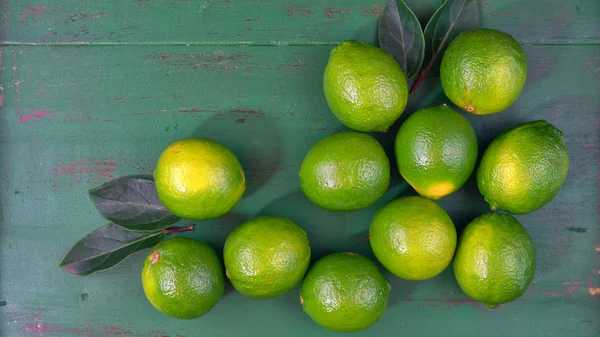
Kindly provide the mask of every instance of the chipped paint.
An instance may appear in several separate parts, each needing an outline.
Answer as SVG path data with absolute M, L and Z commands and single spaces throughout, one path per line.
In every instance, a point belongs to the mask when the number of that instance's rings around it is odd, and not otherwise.
M 33 119 L 39 119 L 43 117 L 44 116 L 51 114 L 51 110 L 43 110 L 27 115 L 20 115 L 18 120 L 17 123 L 23 124 L 28 122 Z
M 21 11 L 20 20 L 21 25 L 25 25 L 25 18 L 27 15 L 35 19 L 37 15 L 44 15 L 44 11 L 49 8 L 48 6 L 45 6 L 41 7 L 34 7 L 27 9 L 25 9 Z

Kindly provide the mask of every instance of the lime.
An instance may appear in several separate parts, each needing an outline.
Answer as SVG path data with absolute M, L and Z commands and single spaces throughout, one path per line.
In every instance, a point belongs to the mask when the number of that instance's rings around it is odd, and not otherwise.
M 477 174 L 477 181 L 479 190 L 492 210 L 501 209 L 514 214 L 525 214 L 530 213 L 540 208 L 554 198 L 562 186 L 567 176 L 569 164 L 569 157 L 562 132 L 551 124 L 542 120 L 521 124 L 503 133 L 494 139 L 483 155 Z
M 144 291 L 151 304 L 157 309 L 167 315 L 182 319 L 192 319 L 203 315 L 212 309 L 224 294 L 225 284 L 225 278 L 220 260 L 214 250 L 204 243 L 188 238 L 172 238 L 162 242 L 153 248 L 146 258 L 142 271 L 142 282 Z
M 506 109 L 516 101 L 524 86 L 527 75 L 527 61 L 523 50 L 518 42 L 512 36 L 497 30 L 484 28 L 466 31 L 453 40 L 444 54 L 441 65 L 440 76 L 443 88 L 446 95 L 452 102 L 465 111 L 475 114 L 482 115 L 500 112 Z
M 405 75 L 396 61 L 389 55 L 377 47 L 351 40 L 343 42 L 332 49 L 327 65 L 324 72 L 323 83 L 324 92 L 327 103 L 334 114 L 343 124 L 352 129 L 365 132 L 386 131 L 400 116 L 406 107 L 408 94 L 408 89 Z
M 301 280 L 308 268 L 311 252 L 305 231 L 293 222 L 285 218 L 270 216 L 262 216 L 244 222 L 233 231 L 226 240 L 224 248 L 224 259 L 227 276 L 236 290 L 247 296 L 258 298 L 272 298 L 287 292 L 296 286 Z
M 212 140 L 197 138 L 187 138 L 171 144 L 160 156 L 154 174 L 157 192 L 160 200 L 169 211 L 182 218 L 198 220 L 217 218 L 229 212 L 240 200 L 245 190 L 245 177 L 240 163 L 234 154 L 224 146 Z
M 395 146 L 396 158 L 400 174 L 420 195 L 436 200 L 454 192 L 462 186 L 470 176 L 475 166 L 478 148 L 475 131 L 467 119 L 446 105 L 421 109 L 412 114 L 402 125 L 396 137 Z
M 335 253 L 326 256 L 316 262 L 308 272 L 301 288 L 301 303 L 305 312 L 318 324 L 330 330 L 344 332 L 352 332 L 365 329 L 377 322 L 383 315 L 387 306 L 390 290 L 390 286 L 375 263 L 365 257 L 352 253 Z
M 390 164 L 383 148 L 378 141 L 369 135 L 357 132 L 343 132 L 326 137 L 318 142 L 307 154 L 302 163 L 299 174 L 302 190 L 311 201 L 322 208 L 333 211 L 354 211 L 372 205 L 382 196 L 389 186 L 390 176 Z
M 527 289 L 533 278 L 536 264 L 536 253 L 531 238 L 524 227 L 512 215 L 495 213 L 488 213 L 477 218 L 468 224 L 461 236 L 454 262 L 454 270 L 456 278 L 461 288 L 467 295 L 491 308 L 514 300 L 521 296 Z
M 439 274 L 447 268 L 451 261 L 456 247 L 457 237 L 455 226 L 446 211 L 433 201 L 419 196 L 403 197 L 390 201 L 376 212 L 371 224 L 369 231 L 370 244 L 375 255 L 379 261 L 385 268 L 398 277 L 409 280 L 423 280 L 431 278 Z

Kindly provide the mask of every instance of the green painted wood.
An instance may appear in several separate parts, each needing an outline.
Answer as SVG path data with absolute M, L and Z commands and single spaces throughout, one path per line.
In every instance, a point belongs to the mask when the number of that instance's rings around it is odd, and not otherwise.
M 385 1 L 357 1 L 337 0 L 317 1 L 295 0 L 288 1 L 268 0 L 233 1 L 229 0 L 132 0 L 113 2 L 109 1 L 83 0 L 0 0 L 0 8 L 3 12 L 4 41 L 20 43 L 53 44 L 142 44 L 146 43 L 169 44 L 219 44 L 223 43 L 278 44 L 307 44 L 339 42 L 351 38 L 367 41 L 373 40 L 376 34 L 376 23 L 383 10 Z M 558 44 L 589 43 L 600 43 L 600 26 L 596 23 L 600 14 L 600 6 L 597 0 L 585 0 L 567 1 L 562 0 L 530 1 L 505 0 L 501 1 L 482 1 L 482 24 L 501 29 L 511 34 L 524 43 Z M 442 0 L 408 0 L 407 2 L 424 24 Z
M 377 205 L 355 213 L 330 213 L 311 205 L 299 190 L 298 169 L 305 152 L 319 139 L 344 129 L 328 110 L 321 90 L 321 77 L 332 43 L 353 36 L 373 42 L 376 16 L 360 11 L 381 5 L 364 2 L 308 1 L 298 5 L 310 8 L 310 15 L 288 16 L 283 4 L 273 1 L 207 2 L 203 13 L 191 10 L 200 6 L 196 1 L 126 1 L 118 6 L 101 1 L 0 1 L 6 33 L 0 51 L 0 303 L 0 336 L 188 336 L 334 336 L 315 324 L 301 311 L 297 289 L 277 299 L 266 301 L 250 300 L 231 290 L 209 315 L 190 321 L 179 321 L 160 314 L 145 300 L 140 281 L 143 251 L 113 269 L 87 277 L 74 277 L 56 267 L 65 253 L 81 237 L 104 223 L 87 196 L 87 190 L 119 176 L 151 173 L 160 152 L 174 140 L 193 135 L 213 138 L 229 146 L 239 157 L 248 175 L 248 192 L 234 211 L 221 219 L 197 223 L 195 232 L 183 234 L 205 241 L 220 251 L 229 232 L 244 219 L 261 214 L 284 215 L 307 229 L 315 259 L 333 251 L 354 251 L 373 257 L 365 234 L 375 209 L 396 196 L 413 193 L 394 170 L 391 189 Z M 385 274 L 393 285 L 389 309 L 378 324 L 355 336 L 596 336 L 600 335 L 600 50 L 597 21 L 592 21 L 597 2 L 513 1 L 486 2 L 486 25 L 496 24 L 516 34 L 524 42 L 530 70 L 523 96 L 507 111 L 492 116 L 467 116 L 477 131 L 481 151 L 504 129 L 527 120 L 546 119 L 564 131 L 572 163 L 565 186 L 553 201 L 535 213 L 518 217 L 530 232 L 538 251 L 538 266 L 533 284 L 523 298 L 492 311 L 469 299 L 459 289 L 451 269 L 425 282 L 406 282 Z M 139 26 L 120 39 L 128 46 L 40 46 L 12 45 L 11 41 L 54 43 L 89 20 L 90 33 L 110 35 L 127 15 Z M 440 201 L 460 229 L 487 209 L 472 178 L 460 191 Z M 375 135 L 392 155 L 393 139 L 401 121 L 418 108 L 447 102 L 437 78 L 428 78 L 409 102 L 406 114 L 388 133 Z M 25 12 L 24 25 L 19 22 L 22 10 L 46 5 L 88 15 L 73 25 L 60 11 Z M 261 20 L 247 21 L 262 30 L 239 37 L 251 6 L 259 8 Z M 320 15 L 324 8 L 352 10 L 328 19 Z M 240 42 L 274 42 L 296 46 L 236 45 Z M 433 10 L 432 1 L 417 7 L 420 17 Z M 88 13 L 111 13 L 97 22 Z M 42 41 L 49 28 L 61 34 Z M 117 43 L 110 36 L 96 43 Z M 575 45 L 531 45 L 535 43 L 559 44 L 565 42 Z M 572 30 L 556 28 L 573 22 Z M 571 21 L 575 4 L 581 9 Z M 194 41 L 189 47 L 172 43 Z

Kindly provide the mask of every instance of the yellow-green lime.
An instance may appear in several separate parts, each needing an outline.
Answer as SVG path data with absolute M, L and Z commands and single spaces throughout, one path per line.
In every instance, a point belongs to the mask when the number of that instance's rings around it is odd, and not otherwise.
M 396 137 L 395 146 L 396 159 L 399 171 L 403 178 L 421 195 L 430 199 L 436 200 L 452 193 L 463 186 L 472 173 L 476 163 L 478 147 L 475 131 L 466 118 L 446 105 L 421 109 L 412 114 L 402 125 Z
M 155 308 L 167 315 L 182 319 L 192 319 L 203 315 L 212 309 L 221 298 L 224 293 L 225 285 L 225 277 L 221 263 L 215 251 L 209 246 L 196 240 L 178 237 L 166 240 L 154 247 L 145 259 L 142 271 L 142 279 L 143 289 L 147 298 Z
M 302 284 L 300 300 L 304 310 L 316 323 L 330 330 L 342 332 L 352 332 L 365 329 L 377 322 L 383 315 L 387 306 L 390 290 L 390 286 L 376 264 L 367 258 L 353 253 L 333 253 L 318 260 L 309 270 Z
M 247 221 L 238 226 L 228 237 L 224 246 L 224 260 L 227 276 L 236 290 L 245 295 L 256 298 L 272 298 L 288 292 L 300 282 L 308 268 L 311 252 L 306 232 L 292 221 L 284 218 L 271 216 L 262 216 Z
M 350 40 L 341 43 L 333 48 L 324 72 L 323 83 L 324 92 L 327 103 L 334 114 L 343 124 L 352 129 L 365 132 L 386 131 L 400 116 L 406 107 L 408 94 L 408 89 L 405 75 L 396 61 L 384 51 L 376 47 L 356 41 Z
M 477 218 L 467 225 L 460 238 L 458 247 L 454 262 L 454 270 L 456 278 L 462 290 L 473 299 L 483 302 L 486 306 L 493 308 L 501 304 L 510 302 L 520 297 L 527 289 L 533 278 L 536 264 L 536 252 L 531 238 L 524 227 L 512 215 L 495 213 L 488 213 Z
M 482 115 L 500 112 L 506 109 L 516 101 L 523 89 L 527 75 L 527 62 L 525 54 L 519 43 L 509 34 L 493 29 L 482 28 L 466 31 L 453 40 L 445 52 L 441 63 L 440 76 L 443 88 L 446 95 L 452 102 L 465 111 L 475 114 Z
M 433 201 L 419 196 L 403 197 L 390 201 L 376 212 L 369 229 L 370 244 L 375 255 L 379 261 L 385 268 L 398 277 L 409 280 L 425 280 L 433 277 L 445 270 L 450 263 L 454 254 L 457 242 L 457 236 L 455 227 L 447 212 Z
M 521 124 L 504 132 L 493 141 L 484 153 L 477 174 L 477 182 L 479 190 L 492 210 L 501 209 L 514 214 L 526 214 L 535 211 L 553 199 L 563 185 L 567 176 L 569 164 L 569 157 L 562 132 L 547 121 L 541 120 Z
M 369 135 L 357 132 L 343 132 L 326 137 L 313 146 L 306 155 L 301 165 L 299 176 L 302 190 L 311 201 L 322 208 L 333 211 L 354 211 L 374 204 L 385 192 L 388 188 L 390 179 L 390 163 L 381 144 L 375 139 Z
M 187 138 L 173 143 L 160 155 L 154 174 L 157 192 L 160 200 L 168 210 L 179 217 L 187 219 L 202 220 L 220 217 L 230 211 L 239 201 L 243 195 L 246 186 L 244 173 L 240 163 L 235 155 L 227 148 L 221 144 L 211 140 L 199 138 Z

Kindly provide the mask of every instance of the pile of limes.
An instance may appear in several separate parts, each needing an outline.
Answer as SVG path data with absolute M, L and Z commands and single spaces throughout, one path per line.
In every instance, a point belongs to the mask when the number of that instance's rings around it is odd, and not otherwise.
M 409 280 L 425 280 L 440 274 L 453 261 L 457 281 L 466 294 L 492 308 L 520 297 L 529 286 L 535 272 L 535 248 L 525 228 L 511 214 L 491 212 L 474 219 L 459 237 L 448 213 L 434 201 L 457 191 L 471 176 L 476 167 L 478 148 L 475 130 L 464 116 L 446 104 L 420 109 L 407 118 L 398 131 L 395 141 L 395 158 L 400 174 L 420 196 L 400 197 L 387 203 L 375 213 L 369 228 L 370 244 L 379 263 L 397 277 Z M 288 292 L 301 282 L 300 300 L 305 312 L 317 323 L 334 331 L 358 331 L 371 326 L 384 314 L 391 289 L 377 264 L 369 259 L 351 252 L 334 253 L 321 258 L 309 269 L 311 250 L 306 232 L 290 220 L 281 217 L 259 216 L 243 223 L 226 238 L 223 255 L 224 269 L 214 250 L 201 242 L 185 238 L 169 239 L 154 247 L 145 260 L 142 277 L 145 293 L 152 304 L 165 314 L 184 319 L 198 317 L 209 311 L 223 295 L 226 277 L 241 294 L 256 298 L 272 298 Z M 331 211 L 342 212 L 362 209 L 377 202 L 387 190 L 390 182 L 390 162 L 379 141 L 364 132 L 385 131 L 400 117 L 406 106 L 408 94 L 404 73 L 393 58 L 378 48 L 353 41 L 346 41 L 333 48 L 324 73 L 325 98 L 336 117 L 345 125 L 354 130 L 331 135 L 316 143 L 302 161 L 299 176 L 301 189 L 312 203 Z M 558 193 L 567 176 L 569 160 L 562 132 L 546 121 L 532 121 L 517 126 L 498 136 L 483 154 L 476 175 L 479 190 L 493 211 L 500 209 L 513 214 L 531 213 L 547 203 Z M 499 112 L 509 107 L 521 94 L 527 75 L 526 57 L 520 46 L 510 35 L 492 29 L 477 29 L 463 33 L 453 41 L 444 55 L 441 66 L 441 82 L 447 97 L 463 111 L 481 115 Z M 183 218 L 203 220 L 223 216 L 238 203 L 245 191 L 245 176 L 237 157 L 222 145 L 208 139 L 188 138 L 174 143 L 161 154 L 154 174 L 159 198 L 171 212 Z

